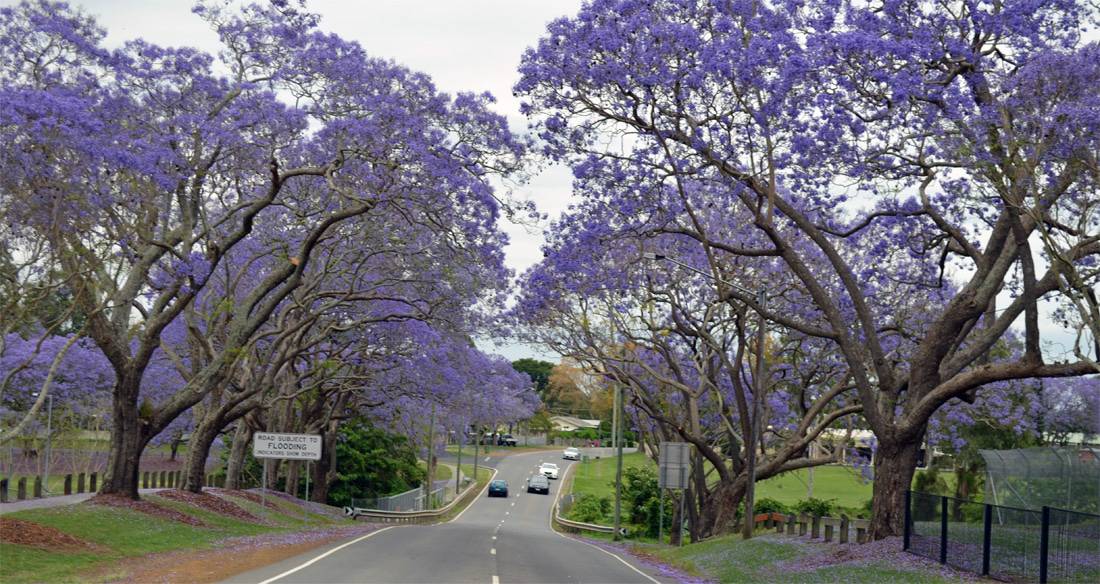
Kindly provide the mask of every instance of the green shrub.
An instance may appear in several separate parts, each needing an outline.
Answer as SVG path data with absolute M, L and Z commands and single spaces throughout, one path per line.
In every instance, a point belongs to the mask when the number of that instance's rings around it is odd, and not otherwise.
M 831 515 L 836 507 L 836 499 L 823 500 L 811 497 L 800 501 L 794 505 L 794 511 L 801 513 L 805 513 L 818 516 L 826 516 Z
M 598 497 L 583 494 L 576 497 L 568 513 L 570 519 L 586 523 L 601 523 L 604 517 L 611 512 L 612 504 L 610 497 Z
M 791 512 L 788 506 L 774 499 L 765 497 L 759 499 L 754 502 L 754 513 L 758 514 L 765 513 L 781 513 L 786 514 Z

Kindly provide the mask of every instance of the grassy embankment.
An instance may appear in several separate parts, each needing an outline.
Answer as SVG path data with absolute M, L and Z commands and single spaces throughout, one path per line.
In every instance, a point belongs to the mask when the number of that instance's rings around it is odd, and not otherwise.
M 837 508 L 853 514 L 861 511 L 872 495 L 872 483 L 864 480 L 858 471 L 846 465 L 828 465 L 814 469 L 814 483 L 813 496 L 817 499 L 832 501 Z M 614 497 L 615 457 L 608 457 L 597 460 L 590 460 L 580 464 L 574 472 L 572 493 L 593 495 L 599 497 Z M 757 499 L 771 498 L 789 507 L 808 497 L 808 470 L 801 469 L 779 475 L 758 483 L 756 489 Z M 624 469 L 631 467 L 657 467 L 644 453 L 624 454 L 623 461 Z M 947 481 L 949 488 L 953 488 L 954 475 L 950 472 L 942 472 L 941 476 Z
M 658 545 L 654 539 L 644 538 L 625 544 L 635 552 L 655 558 L 695 576 L 718 582 L 896 582 L 935 583 L 959 581 L 953 574 L 943 572 L 937 565 L 900 551 L 900 541 L 885 541 L 847 549 L 780 535 L 766 534 L 744 542 L 739 535 L 722 536 L 677 548 Z M 857 471 L 840 465 L 815 468 L 814 498 L 830 499 L 839 507 L 858 510 L 871 496 L 871 483 L 863 481 Z M 616 460 L 612 457 L 583 462 L 571 474 L 565 487 L 575 494 L 612 498 Z M 791 506 L 807 496 L 806 474 L 805 470 L 778 476 L 757 484 L 758 497 L 768 497 Z M 623 468 L 653 466 L 652 461 L 642 453 L 624 455 Z M 583 537 L 610 541 L 610 534 L 585 533 Z M 611 524 L 612 518 L 606 517 L 602 524 Z
M 218 542 L 230 537 L 292 532 L 351 525 L 351 521 L 306 511 L 300 506 L 276 496 L 269 496 L 267 501 L 275 507 L 263 509 L 259 504 L 237 497 L 229 499 L 258 519 L 253 521 L 233 517 L 181 502 L 151 495 L 143 498 L 161 507 L 177 511 L 201 521 L 202 525 L 194 526 L 172 519 L 151 515 L 134 510 L 86 503 L 5 514 L 0 520 L 16 519 L 52 528 L 95 546 L 91 549 L 55 548 L 48 545 L 29 546 L 5 542 L 0 545 L 0 563 L 5 583 L 56 581 L 105 581 L 127 576 L 122 564 L 125 560 L 155 553 L 179 550 L 199 550 L 217 547 Z

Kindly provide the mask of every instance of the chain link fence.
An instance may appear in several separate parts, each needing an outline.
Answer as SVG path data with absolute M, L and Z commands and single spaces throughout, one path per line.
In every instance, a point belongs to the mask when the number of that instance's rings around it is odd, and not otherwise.
M 402 493 L 384 497 L 353 499 L 351 506 L 356 508 L 385 511 L 421 511 L 440 508 L 452 501 L 455 495 L 453 484 L 442 484 L 438 481 L 436 488 L 431 491 L 429 496 L 425 497 L 423 489 L 419 487 Z

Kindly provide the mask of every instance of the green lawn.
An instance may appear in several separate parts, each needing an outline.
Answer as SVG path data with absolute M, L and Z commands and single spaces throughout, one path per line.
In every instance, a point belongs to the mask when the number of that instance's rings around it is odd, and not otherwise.
M 451 467 L 443 464 L 437 464 L 435 476 L 433 480 L 444 480 L 453 478 L 453 472 Z M 426 461 L 418 460 L 418 465 L 422 470 L 427 471 L 427 465 Z
M 656 557 L 662 561 L 695 575 L 723 583 L 752 582 L 808 583 L 815 582 L 853 582 L 882 583 L 886 582 L 932 584 L 959 581 L 944 578 L 930 561 L 926 567 L 912 561 L 898 562 L 887 557 L 870 561 L 854 561 L 846 564 L 838 558 L 819 563 L 826 565 L 815 569 L 798 569 L 799 560 L 820 559 L 819 555 L 829 555 L 835 552 L 824 546 L 807 545 L 787 536 L 765 535 L 745 542 L 736 535 L 712 538 L 706 541 L 677 548 L 652 545 L 637 546 L 638 550 Z M 890 553 L 904 554 L 899 550 Z
M 6 543 L 0 546 L 0 563 L 3 567 L 4 583 L 55 581 L 87 581 L 89 571 L 97 572 L 97 579 L 114 579 L 109 573 L 111 564 L 126 558 L 174 550 L 207 548 L 228 537 L 292 531 L 334 525 L 342 521 L 302 511 L 299 506 L 274 496 L 268 498 L 276 504 L 276 509 L 261 510 L 259 505 L 240 498 L 231 498 L 234 502 L 255 515 L 262 515 L 269 525 L 263 525 L 239 520 L 193 507 L 177 501 L 150 496 L 149 500 L 199 518 L 206 523 L 206 527 L 196 527 L 130 510 L 89 504 L 83 504 L 16 512 L 3 516 L 46 525 L 101 546 L 102 550 L 92 553 L 61 553 Z
M 813 498 L 831 500 L 839 507 L 854 511 L 861 510 L 872 495 L 872 483 L 864 480 L 858 470 L 846 465 L 828 465 L 815 468 Z M 584 461 L 574 472 L 572 493 L 614 497 L 613 483 L 615 475 L 615 457 Z M 756 498 L 770 498 L 786 505 L 792 505 L 808 497 L 809 469 L 801 469 L 776 476 L 757 483 Z M 656 464 L 643 453 L 637 452 L 623 455 L 624 469 L 633 466 L 649 466 L 655 468 Z M 941 471 L 940 475 L 945 479 L 949 488 L 954 488 L 954 473 Z

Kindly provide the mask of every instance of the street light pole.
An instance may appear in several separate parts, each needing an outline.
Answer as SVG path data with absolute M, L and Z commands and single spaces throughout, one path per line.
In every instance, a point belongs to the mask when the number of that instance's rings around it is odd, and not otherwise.
M 751 414 L 749 436 L 745 437 L 746 457 L 746 471 L 750 477 L 746 485 L 745 502 L 745 515 L 742 530 L 742 539 L 749 539 L 753 536 L 755 485 L 757 476 L 756 449 L 761 433 L 761 417 L 762 395 L 765 389 L 766 361 L 765 352 L 766 330 L 766 321 L 764 313 L 766 309 L 767 295 L 765 288 L 753 291 L 734 283 L 723 280 L 706 271 L 696 268 L 671 257 L 646 251 L 642 257 L 655 261 L 668 261 L 747 295 L 753 295 L 757 297 L 759 321 L 757 333 L 757 351 L 756 372 L 753 376 L 755 381 L 752 397 Z

